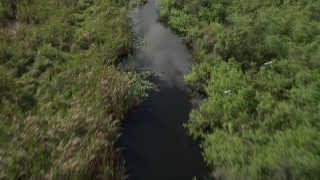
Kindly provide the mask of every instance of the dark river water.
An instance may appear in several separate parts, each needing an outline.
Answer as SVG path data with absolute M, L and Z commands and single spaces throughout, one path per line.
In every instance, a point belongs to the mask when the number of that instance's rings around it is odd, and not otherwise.
M 191 179 L 195 177 L 202 180 L 205 173 L 205 167 L 198 144 L 191 139 L 182 125 L 187 121 L 191 108 L 191 104 L 190 99 L 187 95 L 183 75 L 190 72 L 190 55 L 185 45 L 178 36 L 173 33 L 170 29 L 158 22 L 158 10 L 155 4 L 156 0 L 151 0 L 144 6 L 133 9 L 130 15 L 133 21 L 132 24 L 134 31 L 143 37 L 144 42 L 141 48 L 133 53 L 133 64 L 136 70 L 149 69 L 160 74 L 159 79 L 159 91 L 151 93 L 148 99 L 141 104 L 136 110 L 129 115 L 124 124 L 123 129 L 123 133 L 118 142 L 118 146 L 124 148 L 122 153 L 129 178 L 130 179 Z

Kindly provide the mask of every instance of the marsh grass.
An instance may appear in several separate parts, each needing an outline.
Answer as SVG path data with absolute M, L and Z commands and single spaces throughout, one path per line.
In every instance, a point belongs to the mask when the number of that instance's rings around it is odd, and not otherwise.
M 1 1 L 0 17 L 8 16 L 8 2 L 15 2 L 16 10 L 13 17 L 6 18 L 6 24 L 14 20 L 18 28 L 11 30 L 1 21 L 0 37 L 0 178 L 15 179 L 85 179 L 89 178 L 106 179 L 119 179 L 124 178 L 124 170 L 120 163 L 116 165 L 118 153 L 115 149 L 114 144 L 119 135 L 119 124 L 127 112 L 147 95 L 146 91 L 152 87 L 144 75 L 122 70 L 117 67 L 119 57 L 131 48 L 130 35 L 127 31 L 127 12 L 129 7 L 127 1 L 101 0 L 84 0 L 54 1 L 30 0 L 28 1 Z

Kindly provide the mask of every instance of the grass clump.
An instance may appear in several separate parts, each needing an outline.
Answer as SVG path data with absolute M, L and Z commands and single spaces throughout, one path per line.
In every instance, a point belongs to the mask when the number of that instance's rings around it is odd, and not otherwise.
M 192 50 L 194 59 L 193 72 L 185 77 L 190 87 L 206 97 L 198 109 L 194 109 L 191 113 L 189 122 L 185 125 L 193 137 L 202 139 L 203 157 L 211 168 L 216 179 L 315 179 L 320 176 L 320 146 L 319 141 L 320 97 L 318 91 L 320 87 L 320 58 L 319 54 L 320 16 L 320 6 L 319 1 L 313 0 L 294 1 L 252 0 L 247 1 L 197 0 L 184 1 L 178 0 L 160 0 L 159 4 L 161 17 L 178 33 L 182 36 Z
M 17 8 L 16 4 L 16 0 L 2 0 L 0 3 L 0 25 L 5 25 L 10 21 L 15 19 L 16 15 Z
M 130 50 L 130 36 L 127 32 L 127 12 L 129 7 L 127 1 L 78 0 L 62 1 L 51 0 L 47 1 L 37 0 L 28 1 L 1 1 L 0 17 L 9 16 L 3 11 L 13 3 L 16 10 L 12 18 L 7 18 L 10 25 L 2 24 L 0 30 L 0 172 L 0 178 L 13 179 L 70 179 L 77 178 L 120 179 L 124 175 L 121 168 L 116 164 L 117 154 L 114 148 L 114 143 L 118 136 L 118 130 L 120 121 L 129 110 L 146 96 L 146 91 L 151 88 L 151 84 L 146 80 L 144 75 L 126 71 L 117 67 L 119 57 Z

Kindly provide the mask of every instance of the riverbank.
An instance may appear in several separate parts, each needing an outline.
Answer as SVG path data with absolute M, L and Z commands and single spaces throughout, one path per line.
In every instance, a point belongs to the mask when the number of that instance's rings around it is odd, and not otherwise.
M 199 93 L 206 97 L 199 108 L 191 112 L 189 122 L 185 125 L 191 135 L 196 139 L 202 139 L 203 156 L 207 164 L 211 167 L 213 176 L 217 179 L 311 179 L 319 177 L 320 160 L 319 129 L 320 95 L 318 91 L 320 87 L 320 38 L 320 4 L 316 1 L 302 1 L 296 2 L 290 1 L 260 1 L 256 0 L 246 1 L 212 1 L 208 0 L 198 1 L 160 0 L 158 3 L 162 20 L 175 30 L 188 44 L 193 54 L 194 63 L 192 73 L 184 77 L 195 93 Z
M 114 145 L 119 133 L 118 129 L 121 121 L 126 113 L 146 96 L 146 90 L 151 88 L 151 84 L 144 80 L 143 76 L 133 72 L 123 70 L 118 67 L 119 59 L 128 53 L 131 47 L 130 36 L 127 30 L 127 14 L 130 4 L 126 1 L 101 0 L 65 1 L 48 0 L 16 1 L 7 0 L 1 2 L 0 14 L 1 20 L 0 41 L 0 178 L 16 179 L 21 178 L 39 179 L 76 178 L 120 179 L 124 174 L 122 167 L 117 166 L 117 155 Z

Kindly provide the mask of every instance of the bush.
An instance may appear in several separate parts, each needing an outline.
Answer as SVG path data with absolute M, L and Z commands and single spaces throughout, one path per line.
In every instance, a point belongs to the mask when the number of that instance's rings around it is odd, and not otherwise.
M 315 177 L 319 177 L 320 173 L 318 170 L 320 163 L 319 148 L 320 144 L 317 140 L 319 136 L 319 132 L 316 128 L 303 126 L 300 126 L 296 129 L 292 129 L 277 133 L 272 141 L 259 153 L 254 156 L 252 162 L 253 162 L 249 168 L 252 174 L 252 178 L 257 179 L 262 179 L 270 177 L 273 179 L 284 179 L 288 178 L 295 179 L 314 179 Z
M 319 54 L 320 14 L 320 5 L 318 1 L 260 1 L 256 0 L 242 1 L 202 0 L 195 6 L 195 1 L 175 1 L 159 0 L 160 14 L 170 26 L 184 37 L 192 51 L 195 62 L 192 69 L 192 73 L 185 77 L 188 84 L 196 91 L 206 96 L 198 109 L 192 110 L 189 122 L 185 125 L 193 137 L 201 139 L 204 159 L 212 169 L 214 176 L 218 179 L 313 179 L 319 176 L 319 162 L 320 145 L 316 137 L 320 127 L 318 122 L 320 117 L 320 97 L 318 91 L 320 87 Z

